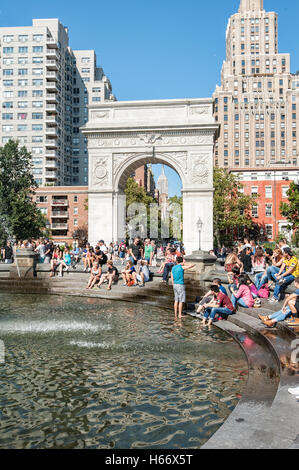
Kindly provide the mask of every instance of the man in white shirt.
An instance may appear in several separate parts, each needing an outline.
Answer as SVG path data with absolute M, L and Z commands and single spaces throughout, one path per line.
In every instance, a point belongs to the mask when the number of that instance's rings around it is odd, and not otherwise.
M 279 241 L 279 246 L 283 253 L 284 255 L 285 253 L 284 249 L 285 250 L 287 248 L 289 248 L 289 245 L 287 245 L 287 240 L 285 239 L 283 239 Z
M 98 247 L 99 246 L 101 251 L 105 254 L 107 255 L 108 253 L 108 248 L 106 246 L 104 241 L 102 240 L 101 239 L 98 243 Z

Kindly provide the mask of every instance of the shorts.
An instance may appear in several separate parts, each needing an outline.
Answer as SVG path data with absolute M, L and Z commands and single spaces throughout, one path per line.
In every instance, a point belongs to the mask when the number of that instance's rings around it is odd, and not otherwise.
M 124 251 L 120 251 L 119 256 L 122 260 L 125 256 L 125 252 Z
M 138 274 L 137 273 L 136 278 L 138 282 L 142 282 L 142 278 L 140 274 Z M 148 283 L 150 279 L 145 277 L 144 276 L 144 280 L 145 284 L 147 281 Z
M 179 284 L 174 284 L 174 286 L 173 286 L 175 298 L 175 302 L 184 303 L 186 302 L 186 296 L 185 285 Z

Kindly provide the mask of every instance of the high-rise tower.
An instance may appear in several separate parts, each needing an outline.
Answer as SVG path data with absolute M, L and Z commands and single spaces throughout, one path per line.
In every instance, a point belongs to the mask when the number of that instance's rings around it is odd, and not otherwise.
M 215 146 L 215 165 L 232 169 L 271 167 L 281 162 L 294 167 L 298 166 L 298 158 L 299 148 L 297 134 L 299 119 L 296 107 L 299 105 L 299 97 L 298 90 L 294 89 L 292 85 L 294 76 L 290 73 L 290 57 L 288 53 L 278 54 L 278 27 L 277 14 L 273 12 L 266 12 L 263 8 L 263 0 L 241 0 L 239 11 L 229 19 L 226 36 L 226 59 L 223 64 L 221 76 L 221 85 L 217 86 L 214 96 L 214 112 L 216 120 L 221 124 L 221 134 Z

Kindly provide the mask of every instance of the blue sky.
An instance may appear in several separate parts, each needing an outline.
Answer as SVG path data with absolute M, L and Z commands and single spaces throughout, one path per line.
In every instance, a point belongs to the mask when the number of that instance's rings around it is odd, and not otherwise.
M 74 49 L 95 49 L 98 59 L 98 64 L 102 66 L 112 83 L 114 92 L 119 100 L 195 98 L 200 97 L 211 96 L 217 83 L 219 83 L 222 63 L 225 57 L 225 32 L 229 16 L 238 10 L 240 0 L 216 0 L 212 1 L 188 0 L 97 0 L 80 1 L 76 0 L 26 1 L 15 0 L 11 3 L 7 2 L 0 6 L 0 26 L 16 26 L 31 25 L 32 18 L 49 18 L 57 17 L 70 29 L 70 46 Z M 276 11 L 279 15 L 279 52 L 291 53 L 291 71 L 299 70 L 298 27 L 299 9 L 299 0 L 264 0 L 264 8 L 268 11 Z M 171 193 L 177 186 L 176 178 L 170 186 Z

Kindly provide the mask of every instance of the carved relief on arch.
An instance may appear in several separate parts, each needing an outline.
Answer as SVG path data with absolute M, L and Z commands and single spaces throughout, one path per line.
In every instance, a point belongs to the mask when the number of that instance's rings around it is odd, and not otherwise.
M 93 186 L 102 185 L 100 186 L 105 186 L 107 185 L 109 180 L 108 161 L 108 157 L 98 157 L 100 158 L 95 158 L 93 161 L 93 167 L 92 178 Z
M 191 179 L 192 183 L 202 185 L 207 184 L 209 181 L 210 174 L 209 165 L 209 160 L 211 157 L 209 153 L 207 152 L 201 152 L 203 153 L 199 153 L 192 156 L 191 171 Z

